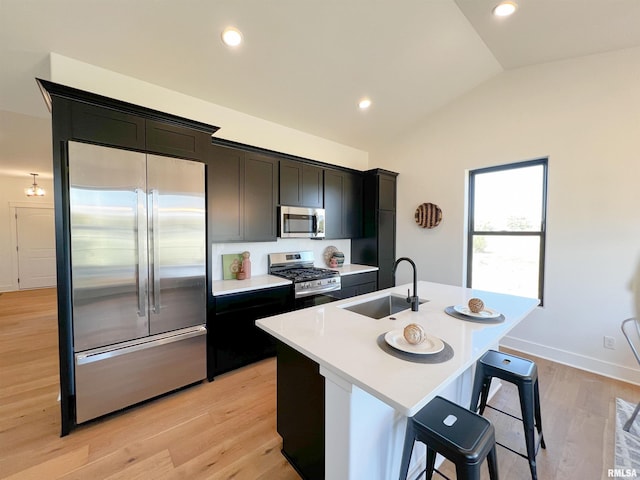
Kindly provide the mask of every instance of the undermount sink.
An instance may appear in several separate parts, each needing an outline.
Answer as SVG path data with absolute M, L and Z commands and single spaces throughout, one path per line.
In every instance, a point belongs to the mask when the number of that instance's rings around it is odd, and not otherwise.
M 380 319 L 400 312 L 411 308 L 411 304 L 407 302 L 406 296 L 394 295 L 390 294 L 386 296 L 377 298 L 341 308 L 375 319 Z M 420 299 L 419 303 L 420 305 L 428 301 Z

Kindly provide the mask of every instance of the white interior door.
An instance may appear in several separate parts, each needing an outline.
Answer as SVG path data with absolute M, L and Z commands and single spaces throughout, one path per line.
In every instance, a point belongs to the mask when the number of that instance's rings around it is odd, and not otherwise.
M 16 236 L 18 260 L 19 289 L 29 289 L 56 286 L 56 272 L 54 212 L 53 208 L 28 208 L 16 207 Z

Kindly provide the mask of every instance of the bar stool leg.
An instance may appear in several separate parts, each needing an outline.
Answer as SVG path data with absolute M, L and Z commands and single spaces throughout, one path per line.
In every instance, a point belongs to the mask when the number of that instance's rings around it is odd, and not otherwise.
M 481 393 L 484 386 L 484 382 L 486 381 L 483 369 L 481 364 L 477 362 L 476 366 L 470 404 L 470 408 L 469 409 L 473 412 L 477 412 L 480 400 Z
M 546 449 L 545 441 L 544 440 L 544 436 L 542 432 L 541 411 L 541 407 L 539 395 L 539 387 L 537 379 L 536 380 L 534 386 L 535 415 L 535 419 L 538 433 L 540 436 L 540 442 L 541 442 L 540 446 L 544 449 Z
M 528 459 L 532 476 L 532 480 L 537 480 L 535 448 L 534 423 L 534 411 L 535 409 L 533 403 L 534 396 L 533 385 L 530 383 L 519 384 L 519 392 L 523 425 Z
M 427 453 L 426 454 L 427 461 L 425 477 L 426 480 L 431 480 L 435 469 L 435 464 L 437 452 L 428 446 L 426 446 Z
M 456 465 L 456 479 L 473 480 L 481 480 L 481 463 L 473 464 L 467 464 L 461 463 Z
M 483 415 L 487 405 L 488 400 L 488 396 L 493 378 L 485 376 L 483 380 L 480 403 L 479 412 L 480 415 Z
M 415 441 L 415 435 L 413 427 L 412 419 L 407 419 L 407 424 L 404 444 L 402 456 L 400 469 L 399 480 L 406 480 L 407 476 L 414 443 Z
M 487 457 L 488 467 L 489 468 L 490 480 L 499 480 L 498 467 L 497 454 L 495 444 L 489 453 Z

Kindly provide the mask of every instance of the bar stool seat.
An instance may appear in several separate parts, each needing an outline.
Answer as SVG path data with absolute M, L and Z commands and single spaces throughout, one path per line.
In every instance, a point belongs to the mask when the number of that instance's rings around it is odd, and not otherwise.
M 486 457 L 491 480 L 498 480 L 498 468 L 495 445 L 494 427 L 487 419 L 448 400 L 437 396 L 412 417 L 408 418 L 401 464 L 399 479 L 406 480 L 413 447 L 416 440 L 426 444 L 427 450 L 426 480 L 431 479 L 435 468 L 436 453 L 439 453 L 455 464 L 457 479 L 472 480 L 479 480 L 481 465 Z
M 477 362 L 470 406 L 470 410 L 483 414 L 486 406 L 522 421 L 523 425 L 527 454 L 526 456 L 499 442 L 498 444 L 527 459 L 529 463 L 532 479 L 537 480 L 536 455 L 538 447 L 535 443 L 534 427 L 537 431 L 539 436 L 539 446 L 546 449 L 542 429 L 537 369 L 535 362 L 524 358 L 493 350 L 488 350 Z M 494 377 L 516 385 L 518 387 L 522 418 L 516 417 L 487 404 L 487 400 L 491 382 Z

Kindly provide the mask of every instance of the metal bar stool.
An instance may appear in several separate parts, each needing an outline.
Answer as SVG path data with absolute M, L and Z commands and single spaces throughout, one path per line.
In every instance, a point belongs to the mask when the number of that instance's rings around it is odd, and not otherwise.
M 533 480 L 537 480 L 536 457 L 538 447 L 546 448 L 542 430 L 539 394 L 537 371 L 537 366 L 533 361 L 494 350 L 488 350 L 477 362 L 470 406 L 470 410 L 483 414 L 486 406 L 523 422 L 524 432 L 527 454 L 526 456 L 499 442 L 496 443 L 528 460 Z M 486 404 L 491 383 L 493 377 L 499 378 L 518 387 L 522 419 Z M 536 428 L 539 436 L 539 445 L 535 445 L 535 437 L 534 428 Z M 478 405 L 480 400 L 479 411 Z
M 406 480 L 414 442 L 418 440 L 426 445 L 427 453 L 426 480 L 431 479 L 435 468 L 436 453 L 439 453 L 455 464 L 457 479 L 472 480 L 479 480 L 481 464 L 486 457 L 491 480 L 498 480 L 498 468 L 495 444 L 495 434 L 493 425 L 486 419 L 477 414 L 443 398 L 437 396 L 412 417 L 408 418 L 401 464 L 399 479 Z

